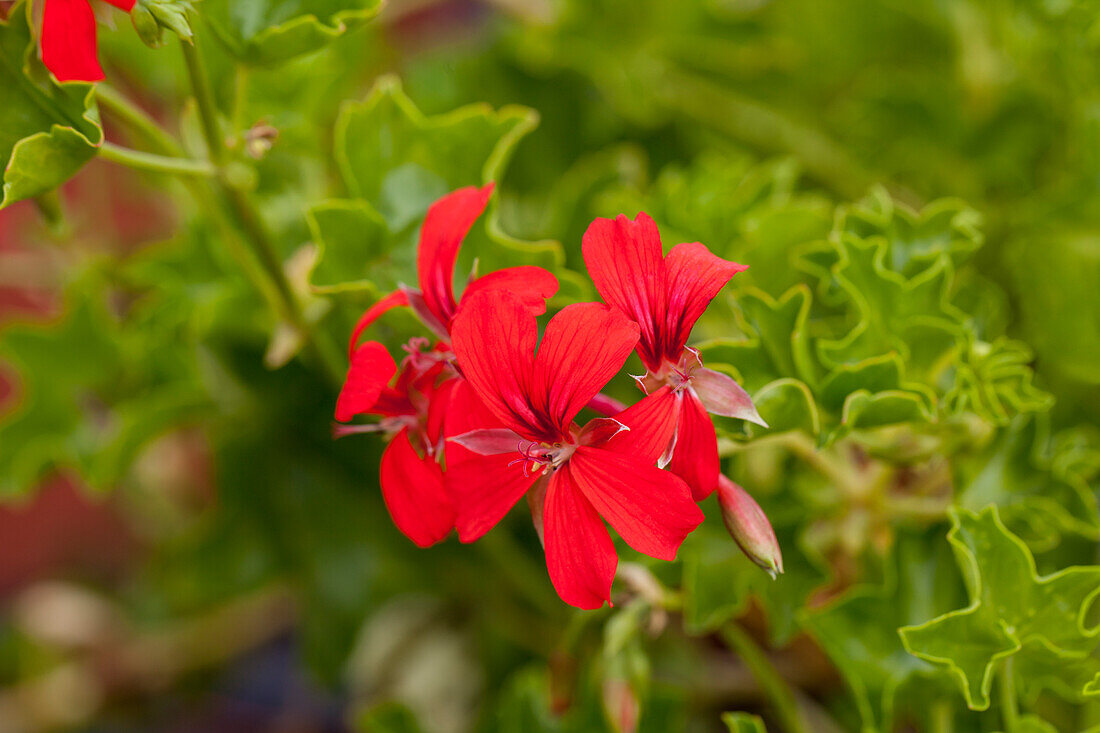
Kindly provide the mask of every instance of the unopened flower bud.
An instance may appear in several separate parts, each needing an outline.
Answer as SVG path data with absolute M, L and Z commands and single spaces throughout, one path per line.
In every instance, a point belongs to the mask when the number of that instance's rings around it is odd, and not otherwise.
M 163 45 L 164 41 L 163 34 L 163 29 L 153 14 L 146 5 L 138 3 L 131 9 L 131 21 L 140 39 L 148 46 L 152 48 L 157 48 Z
M 603 681 L 601 687 L 601 694 L 603 705 L 612 728 L 617 733 L 635 733 L 640 715 L 640 703 L 632 687 L 628 681 L 616 678 L 610 678 Z
M 780 548 L 773 529 L 767 517 L 757 502 L 741 487 L 725 476 L 720 476 L 717 490 L 718 498 L 724 523 L 731 535 L 745 555 L 774 578 L 784 570 Z

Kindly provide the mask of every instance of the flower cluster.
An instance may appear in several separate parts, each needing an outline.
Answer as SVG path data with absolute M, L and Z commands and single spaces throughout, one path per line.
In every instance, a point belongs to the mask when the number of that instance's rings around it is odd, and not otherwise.
M 471 279 L 457 301 L 453 289 L 454 268 L 462 241 L 488 202 L 493 186 L 460 189 L 439 200 L 429 210 L 421 232 L 418 255 L 419 290 L 405 286 L 383 298 L 364 314 L 351 336 L 349 371 L 335 411 L 342 423 L 358 415 L 376 415 L 376 423 L 338 426 L 337 433 L 382 432 L 390 439 L 379 468 L 384 499 L 397 527 L 423 547 L 443 539 L 454 528 L 463 543 L 478 540 L 525 495 L 545 552 L 550 579 L 563 601 L 581 608 L 596 608 L 608 601 L 618 559 L 605 522 L 633 549 L 659 559 L 673 560 L 683 539 L 705 518 L 697 504 L 717 488 L 725 522 L 746 553 L 770 573 L 783 570 L 776 540 L 767 519 L 746 492 L 719 474 L 717 439 L 708 412 L 762 423 L 748 395 L 731 377 L 705 368 L 687 343 L 692 327 L 718 292 L 743 266 L 718 258 L 699 243 L 676 245 L 665 258 L 656 226 L 650 217 L 597 219 L 583 237 L 583 259 L 604 302 L 566 305 L 548 321 L 540 341 L 538 319 L 559 287 L 555 276 L 539 267 L 508 268 Z M 413 339 L 400 368 L 380 342 L 358 343 L 364 331 L 389 309 L 410 307 L 437 340 Z M 645 395 L 628 407 L 600 393 L 636 349 L 647 371 L 636 379 Z M 585 407 L 600 415 L 581 425 L 575 421 Z

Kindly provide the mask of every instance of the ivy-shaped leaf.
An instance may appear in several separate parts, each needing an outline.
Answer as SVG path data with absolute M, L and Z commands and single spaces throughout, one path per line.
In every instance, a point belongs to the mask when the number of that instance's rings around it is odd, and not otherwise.
M 947 599 L 949 604 L 959 589 L 948 583 L 943 561 L 950 562 L 950 557 L 937 551 L 942 545 L 942 534 L 924 537 L 905 533 L 898 538 L 884 585 L 857 587 L 824 608 L 801 610 L 799 618 L 840 671 L 853 693 L 866 730 L 894 730 L 894 713 L 900 690 L 904 685 L 921 685 L 926 692 L 944 677 L 934 666 L 907 653 L 897 633 L 899 626 L 923 620 Z
M 53 81 L 40 62 L 31 35 L 26 4 L 21 2 L 11 10 L 7 21 L 0 18 L 0 158 L 4 173 L 0 210 L 14 202 L 52 191 L 71 177 L 94 156 L 104 137 L 93 98 L 93 85 L 75 82 L 60 84 Z
M 984 236 L 980 229 L 981 217 L 979 213 L 959 199 L 939 199 L 929 204 L 919 212 L 898 204 L 882 187 L 876 187 L 869 196 L 853 205 L 842 209 L 839 215 L 837 227 L 839 231 L 851 233 L 862 239 L 881 238 L 887 244 L 887 261 L 890 270 L 908 276 L 913 276 L 930 266 L 942 255 L 947 255 L 956 267 L 984 243 Z
M 1046 411 L 1054 404 L 1052 396 L 1034 386 L 1032 369 L 1033 353 L 1024 343 L 1001 337 L 992 343 L 971 340 L 955 365 L 951 387 L 944 396 L 945 411 L 956 413 L 967 411 L 980 415 L 999 425 L 1006 425 L 1014 417 L 1022 413 Z
M 1037 657 L 1042 660 L 1079 660 L 1087 658 L 1096 645 L 1097 628 L 1085 626 L 1085 615 L 1092 602 L 1100 593 L 1100 566 L 1071 567 L 1047 576 L 1038 576 L 1033 557 L 1025 544 L 1004 527 L 993 505 L 976 514 L 966 510 L 952 510 L 953 529 L 947 534 L 966 582 L 971 601 L 968 607 L 942 615 L 920 625 L 903 627 L 899 632 L 906 649 L 917 657 L 945 667 L 959 683 L 970 709 L 988 709 L 993 676 L 1001 660 L 1019 654 L 1022 658 Z
M 815 384 L 815 367 L 810 353 L 806 328 L 811 302 L 810 291 L 804 284 L 792 288 L 777 300 L 764 292 L 750 289 L 740 294 L 737 301 L 742 329 L 753 336 L 746 339 L 713 339 L 697 345 L 705 363 L 715 362 L 732 366 L 741 377 L 741 383 L 750 393 L 779 378 L 799 378 L 810 384 Z
M 1100 515 L 1095 494 L 1079 474 L 1056 470 L 1042 454 L 1047 441 L 1047 420 L 1042 416 L 1020 416 L 1002 432 L 988 453 L 988 457 L 959 493 L 959 506 L 975 511 L 992 503 L 998 506 L 1005 520 L 1037 550 L 1047 549 L 1060 540 L 1062 534 L 1068 532 L 1091 538 L 1100 537 Z
M 852 328 L 843 338 L 818 342 L 818 352 L 823 362 L 833 367 L 892 352 L 901 354 L 912 378 L 927 378 L 956 346 L 962 335 L 963 315 L 947 302 L 953 271 L 949 258 L 941 256 L 918 275 L 908 278 L 890 269 L 887 264 L 888 246 L 882 238 L 860 239 L 844 232 L 834 244 L 841 257 L 831 269 L 832 276 L 854 306 Z
M 202 16 L 232 54 L 243 61 L 256 65 L 273 65 L 322 48 L 351 29 L 361 25 L 375 16 L 381 8 L 381 0 L 298 0 L 294 2 L 279 0 L 203 0 L 201 7 Z
M 365 101 L 345 104 L 336 125 L 336 159 L 351 199 L 326 201 L 307 212 L 313 235 L 322 250 L 310 281 L 315 290 L 327 293 L 365 291 L 375 294 L 402 281 L 414 284 L 417 230 L 429 206 L 442 195 L 461 187 L 499 181 L 516 144 L 537 125 L 538 115 L 531 109 L 511 105 L 498 111 L 480 103 L 432 117 L 422 115 L 392 76 L 380 79 Z M 481 223 L 474 227 L 463 246 L 458 270 L 472 270 L 476 257 L 483 257 L 482 272 L 525 263 L 544 266 L 560 277 L 563 293 L 579 294 L 584 291 L 576 274 L 561 270 L 565 255 L 556 241 L 526 242 L 510 237 L 501 230 L 495 197 Z

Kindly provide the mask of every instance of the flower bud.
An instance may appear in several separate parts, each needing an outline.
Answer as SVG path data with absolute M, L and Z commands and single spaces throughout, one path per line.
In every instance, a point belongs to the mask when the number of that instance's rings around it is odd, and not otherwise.
M 604 679 L 601 685 L 601 696 L 605 712 L 613 730 L 617 733 L 635 733 L 640 715 L 640 704 L 636 694 L 629 682 L 625 680 L 616 678 Z
M 782 555 L 773 528 L 760 506 L 744 489 L 725 476 L 720 476 L 717 491 L 719 504 L 722 512 L 723 520 L 727 529 L 745 555 L 774 578 L 783 571 Z
M 158 48 L 164 44 L 163 29 L 151 11 L 143 4 L 137 3 L 131 11 L 131 21 L 141 40 L 148 46 L 152 48 Z

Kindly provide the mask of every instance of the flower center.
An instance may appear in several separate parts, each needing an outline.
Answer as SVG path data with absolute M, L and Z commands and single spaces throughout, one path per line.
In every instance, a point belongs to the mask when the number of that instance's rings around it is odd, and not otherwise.
M 569 460 L 578 447 L 573 443 L 541 444 L 532 442 L 520 446 L 519 451 L 521 457 L 514 460 L 509 465 L 522 463 L 525 476 L 533 472 L 543 472 L 557 469 Z

